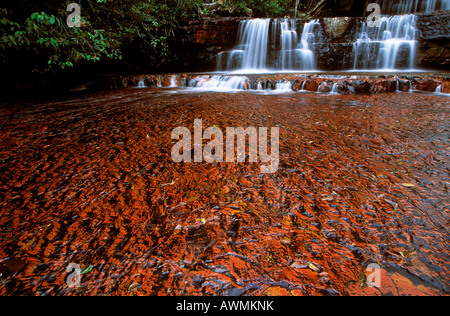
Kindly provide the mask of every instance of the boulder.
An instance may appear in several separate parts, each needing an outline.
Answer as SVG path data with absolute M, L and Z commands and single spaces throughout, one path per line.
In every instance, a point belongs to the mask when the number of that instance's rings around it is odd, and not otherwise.
M 318 88 L 317 92 L 318 91 L 320 93 L 330 93 L 332 89 L 332 84 L 329 83 L 325 81 L 323 81 Z
M 436 91 L 436 89 L 440 84 L 441 86 L 441 82 L 435 79 L 431 78 L 417 78 L 414 83 L 415 87 L 415 89 L 419 91 L 432 92 Z
M 316 81 L 312 80 L 307 80 L 304 86 L 304 90 L 312 92 L 317 92 L 320 84 Z
M 336 90 L 336 92 L 340 94 L 348 94 L 350 93 L 348 83 L 349 82 L 345 80 L 341 80 L 336 83 L 337 92 Z
M 302 80 L 295 80 L 292 85 L 292 90 L 295 92 L 297 92 L 301 90 L 303 86 L 304 81 Z
M 402 92 L 407 92 L 409 91 L 411 86 L 409 80 L 405 79 L 398 79 L 397 82 L 398 82 L 397 89 Z
M 443 93 L 450 94 L 450 79 L 444 79 L 442 85 L 442 87 L 441 92 Z
M 368 94 L 370 93 L 371 85 L 369 81 L 361 80 L 354 80 L 353 82 L 352 80 L 352 85 L 356 94 Z

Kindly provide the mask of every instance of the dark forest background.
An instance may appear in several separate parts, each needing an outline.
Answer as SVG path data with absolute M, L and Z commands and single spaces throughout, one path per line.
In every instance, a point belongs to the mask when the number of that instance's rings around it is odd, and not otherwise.
M 64 1 L 58 0 L 35 1 L 20 0 L 2 2 L 0 9 L 0 53 L 2 73 L 9 77 L 19 77 L 30 74 L 73 73 L 148 72 L 159 71 L 172 62 L 170 45 L 175 35 L 175 31 L 182 21 L 227 16 L 250 17 L 269 17 L 312 18 L 329 15 L 361 15 L 364 9 L 364 1 L 340 0 L 220 0 L 216 1 L 194 0 L 71 0 Z M 67 6 L 73 2 L 81 6 L 81 26 L 72 28 L 67 25 L 67 18 L 72 13 L 67 11 Z

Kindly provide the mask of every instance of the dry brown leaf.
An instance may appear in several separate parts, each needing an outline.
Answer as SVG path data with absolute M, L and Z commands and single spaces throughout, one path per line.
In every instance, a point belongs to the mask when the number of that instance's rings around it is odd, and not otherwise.
M 129 292 L 130 292 L 142 286 L 138 283 L 136 282 L 134 283 L 133 283 L 129 286 L 128 291 Z
M 415 267 L 423 273 L 431 277 L 432 277 L 432 271 L 427 267 L 425 263 L 423 263 L 419 258 L 418 260 L 417 256 L 412 256 L 411 259 L 411 261 L 414 266 Z

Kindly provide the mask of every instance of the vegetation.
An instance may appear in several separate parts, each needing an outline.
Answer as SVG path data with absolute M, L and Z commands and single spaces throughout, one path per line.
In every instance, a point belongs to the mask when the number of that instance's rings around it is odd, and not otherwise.
M 148 1 L 126 0 L 101 0 L 81 1 L 81 27 L 68 27 L 66 20 L 70 13 L 65 10 L 71 1 L 50 0 L 45 2 L 34 2 L 22 0 L 17 0 L 4 3 L 0 9 L 0 53 L 3 64 L 25 64 L 37 72 L 49 71 L 71 67 L 81 63 L 94 63 L 101 60 L 123 59 L 125 50 L 134 49 L 140 49 L 148 55 L 150 64 L 158 64 L 168 53 L 168 39 L 181 19 L 197 17 L 197 8 L 201 4 L 201 0 L 152 0 Z
M 303 2 L 307 1 L 291 0 L 229 0 L 224 4 L 235 8 L 240 12 L 244 13 L 247 11 L 244 9 L 249 9 L 253 17 L 283 17 L 287 16 L 291 17 L 295 17 L 296 8 L 303 7 Z
M 99 61 L 124 60 L 135 60 L 136 55 L 146 56 L 144 67 L 156 68 L 165 61 L 169 52 L 169 39 L 174 35 L 174 31 L 180 21 L 200 17 L 211 13 L 208 7 L 204 6 L 204 0 L 78 0 L 81 7 L 81 27 L 68 27 L 67 20 L 69 13 L 67 7 L 73 0 L 49 0 L 42 2 L 16 0 L 3 3 L 0 9 L 0 56 L 3 69 L 13 65 L 13 72 L 51 72 L 65 70 L 81 65 L 88 66 Z M 218 0 L 217 4 L 236 15 L 246 15 L 256 17 L 273 17 L 294 16 L 302 5 L 302 0 Z

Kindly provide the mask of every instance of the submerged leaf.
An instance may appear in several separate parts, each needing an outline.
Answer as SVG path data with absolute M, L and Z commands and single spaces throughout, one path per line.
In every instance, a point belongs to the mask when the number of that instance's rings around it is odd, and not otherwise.
M 312 263 L 309 263 L 308 267 L 312 270 L 316 272 L 319 272 L 320 270 L 317 266 Z
M 324 196 L 326 197 L 322 198 L 322 201 L 329 201 L 330 202 L 334 200 L 334 197 L 329 195 L 330 196 Z
M 187 200 L 187 203 L 194 202 L 198 200 L 200 198 L 197 196 L 193 197 L 192 197 Z
M 86 267 L 81 270 L 80 273 L 82 275 L 89 273 L 95 266 L 94 265 L 90 265 Z
M 308 268 L 308 265 L 303 264 L 296 262 L 294 262 L 291 266 L 292 268 L 297 269 L 304 269 Z
M 432 271 L 428 268 L 426 264 L 421 261 L 421 260 L 416 257 L 418 256 L 412 256 L 411 259 L 411 261 L 414 266 L 415 267 L 423 273 L 429 276 L 430 277 L 432 277 Z
M 130 292 L 142 286 L 140 285 L 142 284 L 140 284 L 136 282 L 134 283 L 133 283 L 129 286 L 128 291 L 129 292 Z

